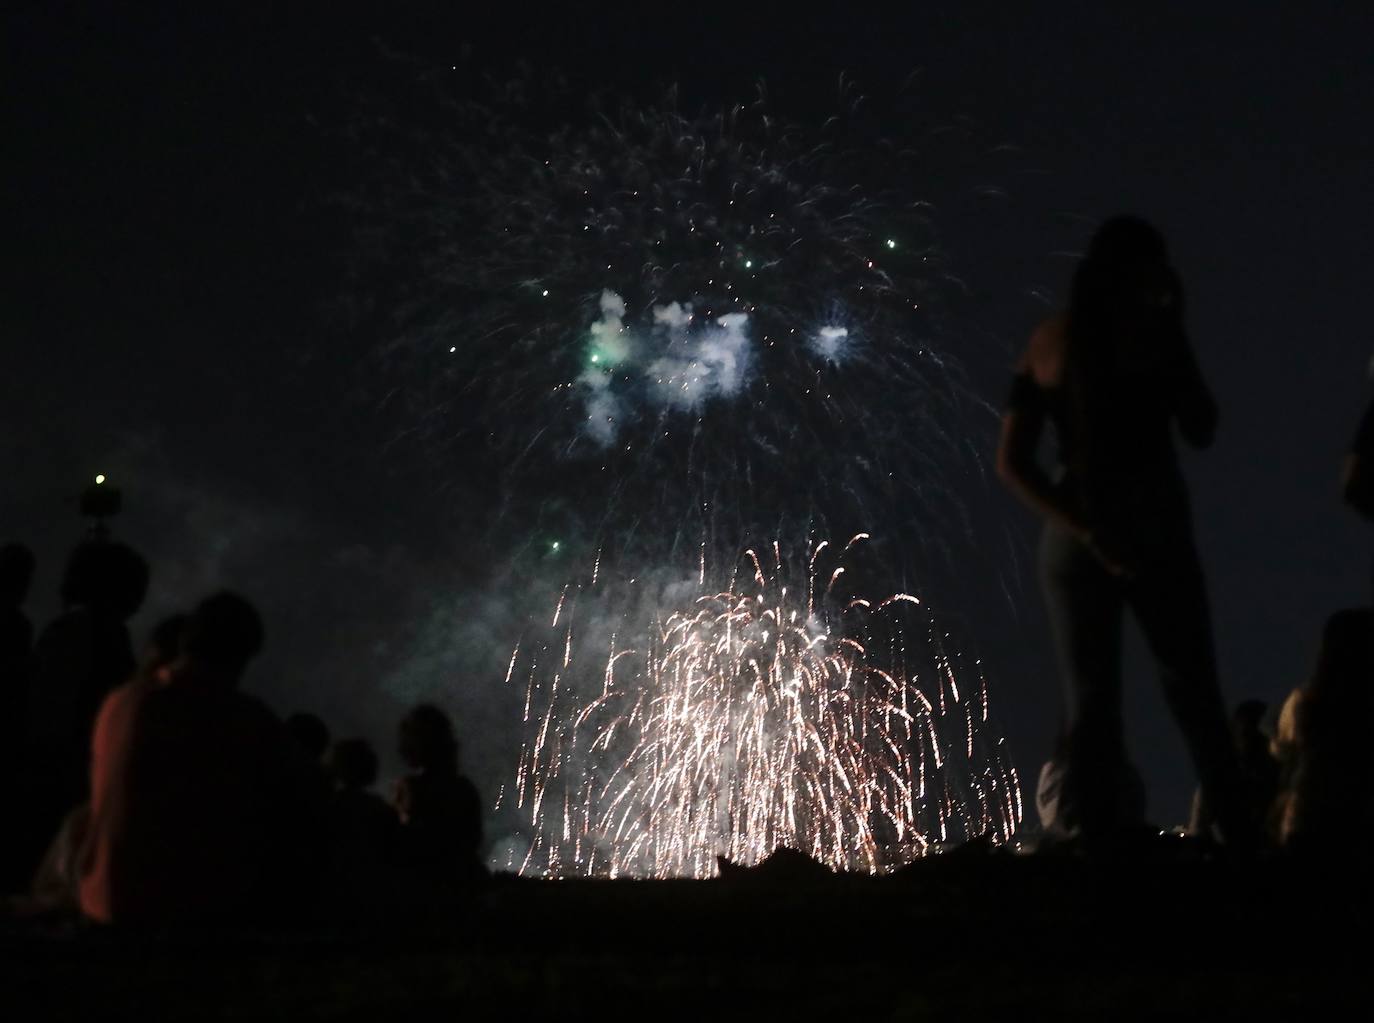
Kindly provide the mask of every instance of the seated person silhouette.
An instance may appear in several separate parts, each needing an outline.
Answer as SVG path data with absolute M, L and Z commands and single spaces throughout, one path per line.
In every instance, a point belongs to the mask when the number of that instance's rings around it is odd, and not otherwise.
M 1339 611 L 1327 620 L 1311 681 L 1290 693 L 1281 712 L 1274 742 L 1284 778 L 1275 809 L 1275 827 L 1280 845 L 1292 851 L 1366 857 L 1374 828 L 1374 792 L 1369 783 L 1368 739 L 1374 722 L 1374 616 L 1368 607 Z
M 471 882 L 485 873 L 478 857 L 482 841 L 482 811 L 480 797 L 472 782 L 458 773 L 458 744 L 447 716 L 434 705 L 420 705 L 409 711 L 399 726 L 399 752 L 409 771 L 396 785 L 393 802 L 402 825 L 403 842 L 409 862 L 438 881 Z
M 113 691 L 100 710 L 93 740 L 91 817 L 81 859 L 79 894 L 82 912 L 98 922 L 143 925 L 272 919 L 288 914 L 302 899 L 305 872 L 317 859 L 308 851 L 321 826 L 323 798 L 314 768 L 305 761 L 281 723 L 264 704 L 237 689 L 248 664 L 261 648 L 264 633 L 257 611 L 244 598 L 224 591 L 201 602 L 186 625 L 177 661 L 158 679 L 140 678 Z
M 64 816 L 88 798 L 90 740 L 95 717 L 108 692 L 133 678 L 137 666 L 126 622 L 142 605 L 150 574 L 145 560 L 125 544 L 92 538 L 76 546 L 65 569 L 61 590 L 64 611 L 42 630 L 35 643 L 27 695 L 23 793 L 18 840 L 31 874 Z
M 395 866 L 400 825 L 396 812 L 387 802 L 370 790 L 377 780 L 378 764 L 376 755 L 367 740 L 356 738 L 338 741 L 330 750 L 326 762 L 333 789 L 330 807 L 331 860 L 336 874 L 336 885 L 342 897 L 353 897 L 359 886 L 375 887 L 379 873 Z
M 1253 699 L 1240 702 L 1232 716 L 1232 733 L 1240 768 L 1240 786 L 1245 803 L 1257 830 L 1268 832 L 1274 803 L 1278 791 L 1280 767 L 1271 749 L 1272 740 L 1261 727 L 1268 706 L 1262 701 Z M 1210 809 L 1199 789 L 1194 797 L 1190 821 L 1187 831 L 1190 835 L 1211 836 L 1214 824 Z
M 32 880 L 31 894 L 37 906 L 52 910 L 68 910 L 79 908 L 80 852 L 84 845 L 90 818 L 90 802 L 83 802 L 66 815 L 51 842 Z M 176 614 L 160 622 L 152 631 L 143 651 L 138 669 L 140 678 L 156 682 L 166 681 L 167 672 L 179 656 L 181 641 L 188 619 L 185 614 Z
M 27 711 L 27 690 L 33 634 L 32 623 L 21 610 L 33 577 L 35 558 L 26 546 L 10 543 L 0 547 L 0 791 L 12 816 L 23 800 L 22 776 L 25 757 L 25 738 Z M 0 891 L 17 890 L 25 882 L 30 856 L 12 840 L 0 844 Z
M 0 752 L 5 768 L 10 766 L 12 757 L 22 737 L 22 721 L 33 633 L 31 622 L 21 610 L 32 580 L 35 564 L 33 554 L 23 545 L 11 543 L 0 547 L 0 734 L 3 738 L 3 748 Z

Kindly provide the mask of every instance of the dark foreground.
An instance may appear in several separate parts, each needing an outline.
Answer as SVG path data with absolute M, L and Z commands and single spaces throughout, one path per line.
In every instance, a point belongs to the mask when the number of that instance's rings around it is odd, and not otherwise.
M 280 934 L 128 934 L 57 920 L 5 920 L 0 931 L 3 1018 L 398 1019 L 406 1012 L 460 1018 L 934 1019 L 1076 1017 L 1325 1018 L 1369 1005 L 1367 872 L 1286 863 L 1138 862 L 1095 864 L 1053 858 L 957 854 L 925 861 L 890 879 L 745 876 L 705 882 L 499 881 L 469 903 L 437 907 L 427 920 L 321 927 Z

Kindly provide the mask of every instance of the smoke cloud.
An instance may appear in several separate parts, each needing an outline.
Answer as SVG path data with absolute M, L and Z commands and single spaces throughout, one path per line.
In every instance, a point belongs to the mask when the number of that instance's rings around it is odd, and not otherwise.
M 707 401 L 735 398 L 749 383 L 754 357 L 748 314 L 737 312 L 710 319 L 695 314 L 691 305 L 677 302 L 652 307 L 649 327 L 636 332 L 625 323 L 626 307 L 620 295 L 606 289 L 599 300 L 600 316 L 590 327 L 587 366 L 578 378 L 585 414 L 585 433 L 603 447 L 615 443 L 620 425 L 635 416 L 641 409 L 697 412 Z
M 848 328 L 833 326 L 824 326 L 810 338 L 810 346 L 813 352 L 828 362 L 839 362 L 847 352 L 851 343 Z

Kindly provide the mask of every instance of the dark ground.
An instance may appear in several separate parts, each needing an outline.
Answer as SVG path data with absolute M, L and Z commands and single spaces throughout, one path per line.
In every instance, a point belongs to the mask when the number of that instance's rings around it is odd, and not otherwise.
M 0 933 L 6 1003 L 29 1009 L 9 1018 L 64 1018 L 387 1019 L 438 1009 L 448 1018 L 960 1019 L 1057 1018 L 1334 1018 L 1368 1003 L 1368 873 L 1276 861 L 1240 864 L 1197 861 L 1097 863 L 1042 857 L 951 855 L 925 861 L 892 878 L 738 878 L 703 882 L 503 881 L 467 906 L 437 907 L 426 922 L 327 928 L 276 935 L 135 935 L 56 921 L 6 921 Z

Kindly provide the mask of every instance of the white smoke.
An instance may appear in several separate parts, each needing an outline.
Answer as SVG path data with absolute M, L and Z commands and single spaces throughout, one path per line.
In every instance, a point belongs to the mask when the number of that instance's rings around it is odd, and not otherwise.
M 653 317 L 655 324 L 663 325 L 670 329 L 685 330 L 693 319 L 690 306 L 686 307 L 677 302 L 673 302 L 665 306 L 656 306 L 653 310 Z
M 619 423 L 626 414 L 619 398 L 612 390 L 612 370 L 631 356 L 631 340 L 624 325 L 625 303 L 619 295 L 607 289 L 603 290 L 600 301 L 601 317 L 590 327 L 591 347 L 590 364 L 579 377 L 577 381 L 583 391 L 587 433 L 604 448 L 615 442 Z
M 614 365 L 625 361 L 631 354 L 630 339 L 623 321 L 626 307 L 622 297 L 609 290 L 603 290 L 600 302 L 601 318 L 592 325 L 591 334 L 595 352 L 602 361 L 609 365 Z
M 606 289 L 600 298 L 600 317 L 590 326 L 588 365 L 577 381 L 583 396 L 587 435 L 604 447 L 616 442 L 619 426 L 634 411 L 631 404 L 637 401 L 679 411 L 697 411 L 706 400 L 735 397 L 747 382 L 753 358 L 747 313 L 731 313 L 707 322 L 694 314 L 691 305 L 674 302 L 653 307 L 649 330 L 637 334 L 625 325 L 625 303 L 619 295 Z
M 665 353 L 650 363 L 646 370 L 653 393 L 662 404 L 684 410 L 695 410 L 706 400 L 715 397 L 733 397 L 743 385 L 751 354 L 747 313 L 733 313 L 720 317 L 713 323 L 696 330 L 690 329 L 694 319 L 689 309 L 674 303 L 654 310 L 654 318 L 666 340 Z
M 848 328 L 833 326 L 820 327 L 819 332 L 810 338 L 810 346 L 813 351 L 822 358 L 832 363 L 840 361 L 847 352 L 851 343 Z
M 588 370 L 578 379 L 587 391 L 584 396 L 586 416 L 585 431 L 604 448 L 615 442 L 618 422 L 624 419 L 620 401 L 609 389 L 609 377 L 604 373 L 594 370 Z

